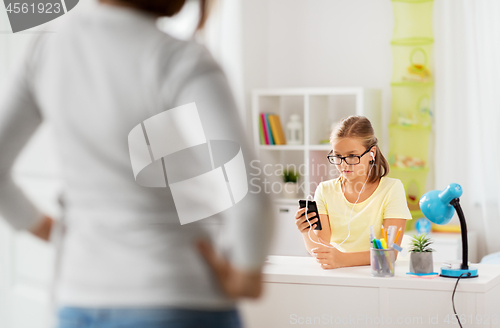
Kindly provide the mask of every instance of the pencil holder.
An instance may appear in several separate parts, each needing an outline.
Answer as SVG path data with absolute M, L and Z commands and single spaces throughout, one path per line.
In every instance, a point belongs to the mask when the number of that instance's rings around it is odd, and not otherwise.
M 394 276 L 395 272 L 395 257 L 393 248 L 384 249 L 380 249 L 370 248 L 371 276 L 376 277 L 390 277 Z

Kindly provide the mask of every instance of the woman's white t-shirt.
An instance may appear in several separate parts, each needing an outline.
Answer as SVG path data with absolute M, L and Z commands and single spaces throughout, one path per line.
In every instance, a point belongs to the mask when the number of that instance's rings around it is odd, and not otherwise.
M 222 236 L 232 245 L 226 252 L 235 266 L 243 270 L 255 270 L 262 266 L 269 245 L 273 220 L 270 200 L 264 194 L 248 193 L 244 199 L 230 209 L 197 222 L 181 226 L 169 188 L 146 188 L 137 184 L 133 175 L 128 147 L 128 133 L 138 124 L 160 112 L 193 102 L 197 104 L 202 122 L 208 120 L 212 122 L 203 126 L 207 140 L 233 140 L 241 146 L 246 164 L 252 160 L 253 155 L 226 78 L 222 70 L 205 47 L 195 42 L 178 40 L 158 30 L 154 16 L 129 8 L 100 4 L 88 10 L 72 10 L 61 18 L 55 33 L 41 33 L 31 45 L 24 58 L 5 81 L 0 100 L 0 214 L 16 229 L 30 229 L 43 215 L 11 178 L 10 172 L 16 157 L 42 121 L 48 122 L 55 135 L 62 168 L 65 232 L 57 267 L 56 302 L 60 305 L 99 307 L 112 306 L 171 306 L 189 308 L 217 309 L 234 307 L 234 302 L 223 295 L 211 272 L 195 247 L 195 241 L 201 237 L 211 238 L 220 248 Z M 260 185 L 262 179 L 253 182 Z

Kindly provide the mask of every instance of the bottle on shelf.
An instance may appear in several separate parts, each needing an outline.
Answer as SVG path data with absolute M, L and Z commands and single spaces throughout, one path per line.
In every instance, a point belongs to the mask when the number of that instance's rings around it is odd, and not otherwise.
M 286 131 L 287 129 L 287 141 L 286 141 L 288 145 L 302 145 L 303 143 L 303 125 L 298 114 L 294 114 L 290 116 L 290 120 L 287 124 Z

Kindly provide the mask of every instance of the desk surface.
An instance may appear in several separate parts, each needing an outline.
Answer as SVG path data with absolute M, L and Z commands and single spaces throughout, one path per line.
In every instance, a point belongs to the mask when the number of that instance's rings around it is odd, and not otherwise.
M 269 256 L 265 264 L 263 270 L 265 282 L 278 283 L 288 283 L 322 285 L 354 286 L 365 287 L 381 287 L 432 290 L 443 290 L 448 291 L 453 289 L 457 279 L 441 277 L 436 277 L 432 279 L 419 277 L 407 274 L 409 270 L 409 263 L 396 261 L 395 277 L 371 277 L 370 266 L 360 266 L 328 270 L 322 269 L 313 257 L 283 256 Z M 460 291 L 465 292 L 486 292 L 500 283 L 500 265 L 473 264 L 469 265 L 478 269 L 478 278 L 460 279 Z M 440 272 L 441 262 L 434 262 L 434 272 Z

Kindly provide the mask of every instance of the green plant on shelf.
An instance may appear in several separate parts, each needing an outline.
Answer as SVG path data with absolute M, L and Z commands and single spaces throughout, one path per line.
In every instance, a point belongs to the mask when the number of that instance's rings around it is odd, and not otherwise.
M 433 240 L 425 234 L 422 234 L 418 235 L 414 235 L 411 240 L 410 242 L 410 246 L 409 251 L 412 252 L 431 252 L 435 251 L 430 246 L 433 242 Z
M 283 179 L 286 184 L 288 182 L 297 183 L 300 176 L 294 169 L 288 169 L 284 171 L 283 175 Z

